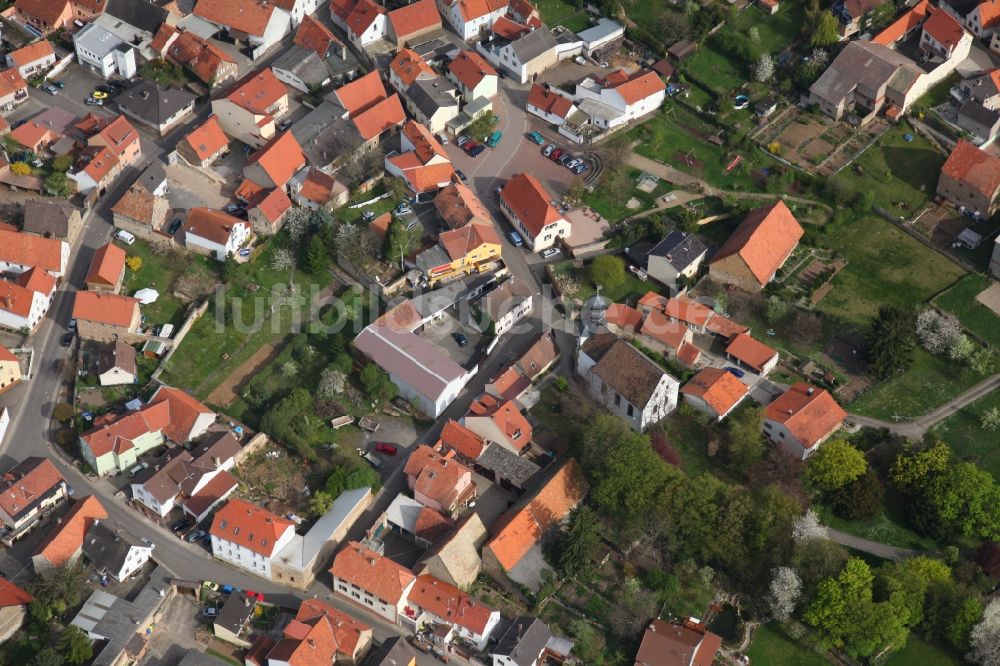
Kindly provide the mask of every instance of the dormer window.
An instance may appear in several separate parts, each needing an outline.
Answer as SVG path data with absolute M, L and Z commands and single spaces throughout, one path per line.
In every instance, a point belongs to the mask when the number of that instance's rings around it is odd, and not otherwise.
M 235 527 L 234 530 L 234 535 L 239 535 L 240 531 L 240 529 L 239 527 Z

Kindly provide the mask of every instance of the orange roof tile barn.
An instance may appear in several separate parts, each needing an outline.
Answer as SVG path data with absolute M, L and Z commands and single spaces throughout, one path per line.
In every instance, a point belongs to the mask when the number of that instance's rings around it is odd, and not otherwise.
M 804 232 L 792 213 L 784 202 L 780 200 L 774 204 L 751 211 L 736 230 L 717 252 L 710 263 L 709 273 L 712 279 L 724 284 L 731 284 L 751 292 L 759 291 L 772 280 L 777 272 L 795 249 Z

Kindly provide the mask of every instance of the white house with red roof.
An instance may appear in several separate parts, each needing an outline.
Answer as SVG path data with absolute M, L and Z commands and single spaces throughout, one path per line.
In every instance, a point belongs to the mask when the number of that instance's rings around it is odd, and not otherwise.
M 454 177 L 454 169 L 449 158 L 441 145 L 425 126 L 409 119 L 404 125 L 400 136 L 401 146 L 399 153 L 386 155 L 384 162 L 386 172 L 403 179 L 413 194 L 433 193 L 448 185 Z
M 243 41 L 249 46 L 253 60 L 258 58 L 279 42 L 293 27 L 291 9 L 300 2 L 261 2 L 257 0 L 197 0 L 193 11 L 194 15 L 228 31 L 233 38 Z M 296 15 L 302 16 L 301 10 Z
M 57 280 L 40 268 L 34 267 L 19 275 L 15 281 L 0 281 L 0 326 L 11 330 L 33 332 L 42 321 L 54 297 Z
M 247 243 L 250 237 L 250 229 L 248 224 L 242 220 L 224 212 L 205 208 L 192 208 L 183 227 L 185 247 L 192 251 L 212 257 L 223 262 L 227 257 L 232 256 Z
M 520 173 L 513 176 L 503 187 L 500 193 L 500 210 L 522 236 L 524 241 L 533 252 L 539 252 L 552 246 L 561 238 L 568 238 L 571 233 L 571 224 L 551 203 L 553 198 L 535 176 L 525 173 Z
M 41 39 L 35 42 L 6 54 L 5 59 L 7 68 L 15 68 L 22 78 L 27 78 L 55 64 L 56 56 L 51 43 L 45 39 Z
M 991 35 L 1000 34 L 1000 0 L 982 0 L 974 3 L 955 1 L 950 2 L 942 0 L 940 7 L 951 14 L 962 23 L 965 28 L 977 37 L 989 40 Z
M 407 606 L 406 599 L 417 578 L 410 570 L 357 542 L 350 542 L 337 553 L 329 570 L 333 578 L 333 591 L 338 595 L 396 624 L 402 619 L 410 619 L 410 615 L 404 615 L 404 610 Z
M 272 579 L 271 564 L 278 554 L 295 536 L 294 522 L 243 500 L 232 499 L 216 513 L 209 531 L 213 556 L 219 559 L 266 579 Z
M 617 70 L 602 78 L 587 77 L 576 85 L 576 101 L 581 110 L 588 114 L 593 124 L 604 129 L 610 129 L 637 119 L 656 111 L 663 104 L 666 94 L 666 84 L 656 72 L 644 69 L 631 74 L 623 70 Z
M 418 577 L 409 592 L 404 610 L 404 616 L 415 627 L 427 624 L 442 625 L 450 630 L 444 635 L 435 634 L 434 639 L 446 646 L 455 637 L 469 641 L 479 650 L 483 650 L 501 619 L 499 610 L 492 608 L 452 585 L 427 574 Z
M 246 664 L 256 666 L 314 666 L 341 663 L 358 664 L 372 646 L 372 628 L 356 620 L 350 615 L 318 599 L 308 599 L 303 601 L 293 620 L 284 627 L 281 639 L 276 642 L 271 637 L 262 635 L 258 637 L 246 656 Z
M 252 72 L 243 78 L 228 95 L 212 101 L 212 111 L 216 116 L 221 127 L 228 136 L 254 147 L 260 147 L 275 136 L 277 122 L 288 113 L 288 90 L 285 84 L 280 81 L 270 68 L 266 68 Z
M 360 49 L 386 37 L 388 26 L 387 12 L 384 7 L 371 0 L 358 0 L 351 11 L 346 20 L 346 30 L 348 37 L 353 44 Z
M 403 5 L 389 12 L 387 18 L 387 33 L 386 37 L 398 46 L 417 43 L 420 38 L 442 28 L 442 20 L 434 0 L 418 0 L 409 4 Z
M 504 0 L 437 0 L 438 8 L 445 20 L 458 36 L 464 40 L 469 40 L 479 36 L 490 28 L 497 19 L 508 12 L 508 2 Z
M 826 390 L 801 382 L 793 385 L 766 407 L 762 433 L 773 443 L 781 446 L 792 455 L 803 460 L 817 451 L 821 444 L 840 428 L 847 414 Z
M 563 124 L 569 116 L 577 110 L 573 99 L 546 85 L 535 83 L 530 90 L 526 106 L 528 112 L 539 117 L 548 122 L 558 126 Z
M 479 98 L 492 98 L 497 94 L 499 77 L 495 69 L 477 52 L 470 50 L 463 50 L 449 63 L 446 76 L 457 85 L 466 103 Z

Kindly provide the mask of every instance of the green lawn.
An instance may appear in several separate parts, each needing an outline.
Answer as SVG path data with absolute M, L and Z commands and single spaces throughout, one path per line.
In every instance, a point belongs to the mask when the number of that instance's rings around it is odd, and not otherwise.
M 684 471 L 690 476 L 696 476 L 702 473 L 719 471 L 718 461 L 708 457 L 708 445 L 712 435 L 710 428 L 697 416 L 690 416 L 677 411 L 664 421 L 664 427 L 668 443 L 674 447 L 680 454 Z
M 740 12 L 732 19 L 727 22 L 727 26 L 744 33 L 748 32 L 750 28 L 756 27 L 760 38 L 760 44 L 763 49 L 771 54 L 775 54 L 797 39 L 800 33 L 802 24 L 805 18 L 805 2 L 782 2 L 774 15 L 769 15 L 755 5 Z
M 140 307 L 147 319 L 147 323 L 152 325 L 172 323 L 176 326 L 182 322 L 186 306 L 172 294 L 175 281 L 183 274 L 198 270 L 215 279 L 219 278 L 221 262 L 196 254 L 173 250 L 163 254 L 155 254 L 150 245 L 139 239 L 134 244 L 125 248 L 128 257 L 139 256 L 143 261 L 138 273 L 127 269 L 124 284 L 124 294 L 131 295 L 141 288 L 149 287 L 157 290 L 160 295 L 156 302 Z
M 861 521 L 844 519 L 835 515 L 827 508 L 816 505 L 824 525 L 860 537 L 903 548 L 908 548 L 918 550 L 932 550 L 936 547 L 933 540 L 923 536 L 912 530 L 904 524 L 905 507 L 899 506 L 890 506 L 877 517 L 870 521 Z
M 903 123 L 889 130 L 854 162 L 864 170 L 859 174 L 853 165 L 843 170 L 834 178 L 858 193 L 868 190 L 874 192 L 876 204 L 898 215 L 911 215 L 934 193 L 941 167 L 946 158 L 907 124 Z M 911 135 L 912 141 L 906 142 L 903 135 Z M 897 202 L 905 202 L 905 208 L 898 208 Z
M 572 31 L 579 31 L 589 26 L 585 11 L 579 9 L 573 4 L 559 0 L 539 0 L 536 4 L 541 16 L 542 21 L 551 28 L 557 25 L 561 25 Z
M 731 159 L 725 149 L 700 138 L 687 129 L 693 130 L 704 136 L 717 134 L 720 128 L 709 125 L 693 114 L 678 106 L 667 102 L 659 113 L 629 133 L 631 139 L 638 142 L 635 151 L 648 158 L 667 163 L 681 170 L 698 176 L 718 187 L 725 189 L 749 191 L 757 188 L 750 176 L 752 169 L 748 163 L 752 155 L 744 154 L 744 166 L 729 173 L 724 171 Z M 678 153 L 703 163 L 703 168 L 699 170 L 688 165 L 684 157 L 677 158 Z
M 900 650 L 889 654 L 883 666 L 959 666 L 966 663 L 960 656 L 931 643 L 919 636 L 911 634 L 908 639 L 906 645 Z
M 849 263 L 833 280 L 833 289 L 817 306 L 819 310 L 853 324 L 864 325 L 884 305 L 914 307 L 942 290 L 963 275 L 964 271 L 943 255 L 928 248 L 882 218 L 871 215 L 842 226 L 819 241 L 835 251 Z
M 632 186 L 630 191 L 619 194 L 616 185 L 612 179 L 604 179 L 594 191 L 586 193 L 583 197 L 583 201 L 611 222 L 617 222 L 644 211 L 652 209 L 656 206 L 656 198 L 673 189 L 673 185 L 661 180 L 652 193 L 647 193 L 636 188 L 635 184 L 641 172 L 635 169 L 628 169 L 628 183 Z M 630 198 L 635 198 L 641 203 L 640 207 L 632 209 L 627 208 L 626 204 Z
M 401 200 L 396 199 L 392 197 L 383 198 L 370 205 L 356 208 L 350 208 L 351 205 L 361 202 L 368 201 L 384 193 L 385 191 L 384 187 L 380 185 L 370 192 L 355 194 L 350 200 L 348 204 L 340 208 L 336 212 L 336 216 L 340 219 L 346 222 L 354 222 L 359 221 L 365 211 L 371 211 L 376 217 L 384 213 L 392 211 Z
M 954 72 L 944 80 L 930 89 L 921 97 L 917 101 L 912 107 L 914 112 L 926 110 L 940 105 L 948 100 L 950 95 L 950 91 L 961 79 L 961 74 Z
M 752 642 L 746 653 L 750 658 L 752 664 L 766 666 L 827 666 L 831 663 L 824 657 L 800 645 L 787 636 L 780 627 L 772 623 L 758 627 L 754 634 Z
M 205 398 L 232 371 L 252 356 L 265 344 L 277 342 L 289 332 L 297 318 L 307 323 L 309 314 L 308 297 L 330 285 L 329 273 L 315 277 L 296 269 L 295 276 L 296 293 L 290 297 L 285 290 L 289 279 L 288 271 L 275 271 L 269 266 L 276 243 L 272 240 L 254 262 L 246 267 L 246 272 L 228 284 L 225 299 L 226 313 L 216 311 L 217 300 L 213 298 L 208 310 L 195 324 L 174 355 L 162 376 L 163 382 L 191 390 L 198 398 Z M 257 285 L 256 291 L 247 289 Z M 233 321 L 242 322 L 238 327 Z
M 1000 391 L 994 391 L 954 414 L 936 426 L 933 431 L 952 447 L 957 457 L 974 461 L 981 467 L 1000 479 L 1000 451 L 996 445 L 997 434 L 984 431 L 980 426 L 981 415 L 988 409 L 1000 407 Z
M 906 372 L 877 384 L 848 406 L 849 411 L 863 415 L 887 420 L 898 417 L 907 421 L 927 413 L 984 379 L 965 367 L 960 367 L 945 358 L 933 355 L 917 347 L 914 353 L 914 362 Z
M 975 300 L 976 296 L 994 282 L 983 275 L 968 274 L 934 301 L 940 308 L 956 315 L 964 327 L 995 348 L 1000 348 L 1000 318 L 991 310 Z
M 602 295 L 613 302 L 634 304 L 638 299 L 649 291 L 656 291 L 656 285 L 651 282 L 644 282 L 626 270 L 624 283 L 609 288 L 602 288 Z M 560 275 L 572 275 L 580 286 L 575 293 L 566 295 L 585 301 L 596 293 L 594 284 L 589 280 L 586 267 L 579 269 L 575 268 L 572 261 L 565 261 L 553 266 L 553 271 Z
M 683 68 L 705 85 L 710 87 L 718 94 L 723 95 L 746 82 L 747 78 L 739 68 L 738 62 L 733 58 L 715 50 L 707 43 L 703 43 L 694 54 L 684 61 Z

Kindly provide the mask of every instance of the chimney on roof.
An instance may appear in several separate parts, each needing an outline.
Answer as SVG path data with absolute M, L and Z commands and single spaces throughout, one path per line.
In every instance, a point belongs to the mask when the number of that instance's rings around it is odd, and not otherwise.
M 813 395 L 815 390 L 814 387 L 810 386 L 807 390 L 807 395 L 811 396 Z
M 245 607 L 249 607 L 250 605 L 250 598 L 244 594 L 243 601 Z

